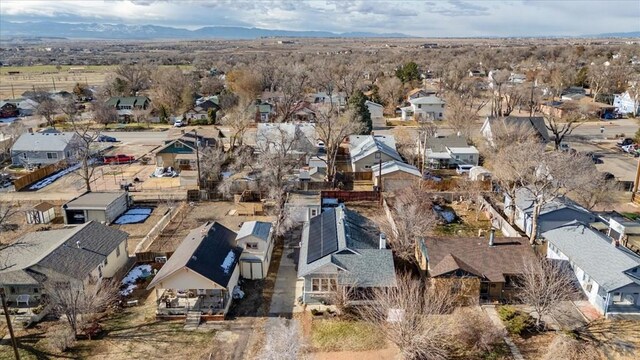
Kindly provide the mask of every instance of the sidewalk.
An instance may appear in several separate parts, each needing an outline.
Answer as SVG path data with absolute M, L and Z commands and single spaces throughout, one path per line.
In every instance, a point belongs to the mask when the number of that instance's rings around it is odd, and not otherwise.
M 494 324 L 499 328 L 504 329 L 504 325 L 500 319 L 495 308 L 495 306 L 491 305 L 483 305 L 482 308 Z M 507 335 L 504 338 L 505 343 L 507 344 L 511 351 L 512 355 L 515 360 L 524 360 L 524 358 L 517 347 Z

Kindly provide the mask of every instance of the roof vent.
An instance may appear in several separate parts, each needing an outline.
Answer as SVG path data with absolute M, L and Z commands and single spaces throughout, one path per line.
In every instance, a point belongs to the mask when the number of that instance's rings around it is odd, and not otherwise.
M 489 246 L 494 246 L 495 234 L 495 230 L 493 227 L 490 231 L 489 238 Z
M 82 248 L 80 246 L 80 241 L 76 241 L 76 245 L 78 249 Z
M 194 254 L 191 258 L 192 260 L 197 261 L 197 258 Z

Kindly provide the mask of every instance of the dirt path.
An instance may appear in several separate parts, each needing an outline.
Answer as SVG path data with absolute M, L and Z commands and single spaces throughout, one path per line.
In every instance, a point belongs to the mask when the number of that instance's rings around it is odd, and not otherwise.
M 310 354 L 309 358 L 313 360 L 351 360 L 356 359 L 379 360 L 393 360 L 397 359 L 397 350 L 392 347 L 390 347 L 383 349 L 359 352 L 350 351 L 336 352 L 322 352 Z

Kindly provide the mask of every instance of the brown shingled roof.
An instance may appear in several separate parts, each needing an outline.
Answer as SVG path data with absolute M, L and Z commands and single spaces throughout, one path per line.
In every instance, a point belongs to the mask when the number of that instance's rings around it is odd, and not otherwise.
M 523 270 L 525 259 L 534 259 L 535 255 L 526 238 L 496 238 L 493 246 L 489 246 L 486 238 L 471 237 L 467 238 L 437 238 L 429 237 L 424 240 L 427 251 L 429 263 L 429 276 L 436 277 L 459 269 L 466 272 L 479 275 L 493 282 L 505 282 L 504 274 L 520 274 Z

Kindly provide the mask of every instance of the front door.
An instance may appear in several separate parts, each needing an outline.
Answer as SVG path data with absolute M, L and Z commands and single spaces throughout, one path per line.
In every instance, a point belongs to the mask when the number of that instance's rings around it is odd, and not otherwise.
M 489 290 L 489 284 L 485 282 L 481 282 L 480 285 L 480 295 L 483 296 L 488 296 Z

